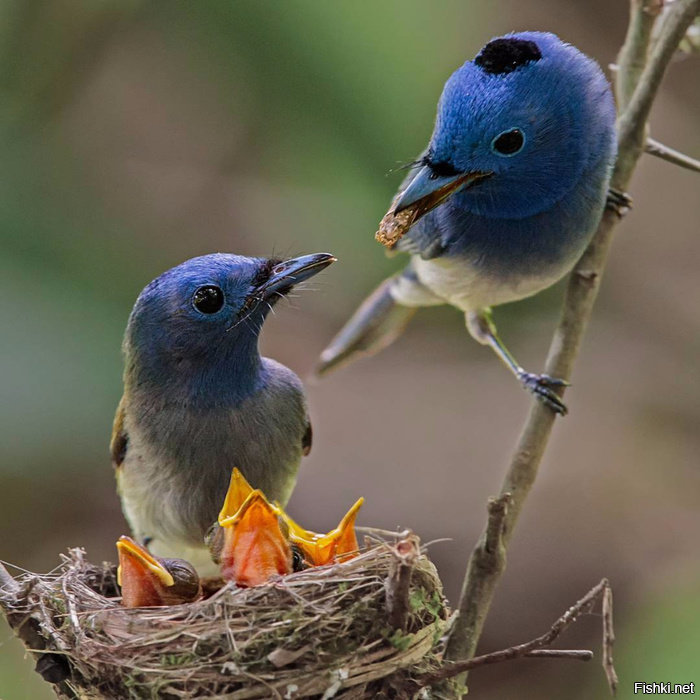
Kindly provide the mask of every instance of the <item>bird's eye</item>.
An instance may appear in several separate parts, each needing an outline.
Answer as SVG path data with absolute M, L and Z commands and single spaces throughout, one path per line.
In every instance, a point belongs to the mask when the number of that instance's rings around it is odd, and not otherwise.
M 517 154 L 523 147 L 525 140 L 524 134 L 520 129 L 514 128 L 501 133 L 494 138 L 491 145 L 492 150 L 501 155 L 506 156 L 511 156 Z
M 297 544 L 293 544 L 291 548 L 292 554 L 292 570 L 296 572 L 305 570 L 309 568 L 303 553 Z
M 224 304 L 224 296 L 223 292 L 219 287 L 211 285 L 206 285 L 198 288 L 195 292 L 193 298 L 193 305 L 199 311 L 204 314 L 213 314 L 220 311 Z

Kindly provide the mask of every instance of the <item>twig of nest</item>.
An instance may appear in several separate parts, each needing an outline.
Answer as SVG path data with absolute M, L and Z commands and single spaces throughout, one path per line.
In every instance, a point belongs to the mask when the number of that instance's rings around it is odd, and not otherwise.
M 229 584 L 203 601 L 166 607 L 125 609 L 120 605 L 114 565 L 95 566 L 87 562 L 82 549 L 71 549 L 56 572 L 45 575 L 27 574 L 0 589 L 0 602 L 11 624 L 37 658 L 37 669 L 53 686 L 59 698 L 103 699 L 134 698 L 331 698 L 405 697 L 413 676 L 437 671 L 448 615 L 440 580 L 433 565 L 419 549 L 418 538 L 405 532 L 390 542 L 379 542 L 350 561 L 292 574 L 253 588 L 243 589 Z

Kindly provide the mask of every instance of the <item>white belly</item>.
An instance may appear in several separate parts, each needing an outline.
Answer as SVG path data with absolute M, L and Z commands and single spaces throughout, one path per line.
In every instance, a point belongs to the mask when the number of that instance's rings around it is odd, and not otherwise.
M 550 271 L 548 276 L 533 276 L 505 278 L 488 273 L 484 270 L 471 264 L 467 260 L 447 257 L 428 260 L 415 256 L 413 260 L 413 267 L 421 283 L 437 295 L 452 305 L 466 312 L 514 301 L 530 296 L 552 285 L 568 271 L 570 265 L 563 265 L 559 268 Z
M 152 499 L 152 487 L 138 478 L 138 473 L 133 467 L 137 466 L 124 463 L 117 472 L 118 488 L 121 497 L 123 512 L 132 530 L 133 536 L 140 542 L 147 538 L 149 551 L 156 556 L 166 558 L 181 558 L 191 563 L 196 569 L 200 576 L 216 576 L 220 571 L 214 563 L 204 542 L 198 547 L 180 533 L 180 517 L 168 505 L 171 501 L 166 498 L 160 500 L 157 514 Z
M 159 475 L 167 475 L 168 469 L 152 470 L 144 468 L 144 464 L 154 464 L 155 456 L 150 454 L 141 441 L 138 430 L 132 429 L 129 448 L 126 458 L 117 471 L 117 484 L 124 514 L 135 538 L 141 542 L 146 538 L 150 540 L 147 548 L 156 556 L 168 558 L 180 558 L 190 562 L 201 576 L 216 576 L 219 572 L 203 542 L 198 546 L 188 537 L 183 529 L 182 514 L 177 511 L 175 499 L 168 496 L 169 485 L 166 478 L 160 480 Z

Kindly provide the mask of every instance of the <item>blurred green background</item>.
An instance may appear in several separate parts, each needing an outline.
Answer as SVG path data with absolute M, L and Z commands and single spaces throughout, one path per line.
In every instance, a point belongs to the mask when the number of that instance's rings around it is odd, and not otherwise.
M 313 2 L 81 0 L 3 0 L 0 11 L 0 558 L 30 570 L 48 571 L 68 546 L 84 545 L 93 560 L 114 559 L 114 540 L 125 531 L 106 448 L 121 387 L 120 338 L 133 301 L 146 282 L 184 259 L 218 250 L 254 255 L 331 251 L 341 260 L 315 281 L 315 287 L 278 309 L 263 333 L 263 350 L 307 377 L 320 350 L 367 291 L 403 262 L 385 258 L 372 235 L 402 175 L 391 170 L 416 156 L 429 137 L 437 99 L 447 75 L 495 35 L 514 29 L 552 30 L 607 65 L 614 59 L 626 26 L 627 2 L 532 0 L 525 2 Z M 620 698 L 631 697 L 633 681 L 700 682 L 700 560 L 698 556 L 700 419 L 698 280 L 700 201 L 697 176 L 646 156 L 632 185 L 635 207 L 620 228 L 593 322 L 567 398 L 572 415 L 560 423 L 520 526 L 481 646 L 485 652 L 534 637 L 604 575 L 615 586 Z M 388 351 L 307 386 L 316 439 L 289 510 L 313 529 L 330 528 L 359 494 L 367 497 L 360 524 L 414 528 L 424 539 L 451 538 L 430 548 L 454 603 L 467 555 L 481 530 L 487 496 L 495 493 L 529 403 L 489 351 L 470 341 L 457 311 L 434 309 L 421 312 L 405 337 Z M 470 677 L 473 698 L 605 698 L 604 673 L 594 664 L 529 660 L 484 668 Z M 653 113 L 653 135 L 680 149 L 699 153 L 697 58 L 674 63 Z M 526 368 L 541 368 L 560 300 L 561 285 L 536 298 L 497 310 L 500 330 Z M 37 700 L 51 697 L 5 625 L 0 626 L 0 699 Z M 599 648 L 600 618 L 591 616 L 566 635 L 563 645 Z

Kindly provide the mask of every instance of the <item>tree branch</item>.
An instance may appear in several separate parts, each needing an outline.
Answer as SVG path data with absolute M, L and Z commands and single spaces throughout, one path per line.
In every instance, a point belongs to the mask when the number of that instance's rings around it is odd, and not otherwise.
M 692 171 L 700 172 L 700 161 L 665 145 L 648 137 L 645 146 L 645 152 L 671 163 Z
M 617 60 L 615 78 L 615 89 L 618 105 L 618 110 L 622 111 L 628 104 L 643 69 L 646 63 L 648 50 L 655 21 L 662 10 L 664 4 L 663 0 L 630 0 L 630 18 L 624 43 Z
M 491 553 L 479 544 L 474 551 L 468 564 L 458 608 L 459 614 L 449 636 L 445 655 L 448 660 L 460 661 L 471 659 L 474 655 L 496 586 L 504 568 L 506 550 L 527 496 L 534 482 L 554 424 L 555 414 L 541 403 L 534 401 L 501 488 L 501 495 L 510 494 L 510 501 L 502 521 L 501 548 Z M 669 61 L 688 27 L 700 9 L 700 0 L 676 0 L 666 16 L 646 65 L 640 70 L 637 66 L 638 58 L 646 53 L 649 39 L 646 19 L 637 19 L 646 27 L 629 31 L 622 51 L 618 82 L 631 95 L 627 106 L 618 120 L 618 157 L 610 186 L 621 192 L 625 191 L 645 143 L 645 127 L 650 109 Z M 551 344 L 545 370 L 547 374 L 569 380 L 589 321 L 607 259 L 613 230 L 620 218 L 616 212 L 608 209 L 604 213 L 597 232 L 570 276 L 560 320 Z M 489 514 L 489 524 L 480 542 L 484 542 L 492 522 Z M 645 7 L 634 0 L 633 5 L 633 22 L 636 8 Z
M 476 545 L 469 560 L 460 598 L 458 617 L 449 635 L 446 656 L 448 660 L 470 659 L 474 652 L 471 645 L 472 634 L 479 634 L 483 626 L 497 582 L 505 567 L 504 524 L 511 501 L 511 494 L 506 492 L 496 499 L 489 499 L 487 527 Z M 455 630 L 470 630 L 470 635 L 456 633 Z
M 672 57 L 690 25 L 700 11 L 700 0 L 677 0 L 670 7 L 653 46 L 648 62 L 641 74 L 627 105 L 622 112 L 618 122 L 618 131 L 619 153 L 616 171 L 618 182 L 613 177 L 613 186 L 624 190 L 643 147 L 646 124 L 652 105 L 665 72 Z M 619 187 L 620 181 L 624 181 L 624 185 Z
M 0 561 L 0 608 L 2 605 L 2 596 L 8 594 L 14 595 L 19 588 L 19 584 L 17 582 L 4 565 Z
M 603 623 L 603 658 L 602 663 L 605 671 L 609 686 L 614 696 L 618 683 L 618 678 L 614 668 L 612 650 L 615 639 L 613 624 L 613 607 L 612 589 L 608 584 L 603 591 L 602 603 Z
M 409 598 L 411 577 L 420 553 L 419 541 L 415 535 L 410 535 L 391 549 L 394 557 L 389 575 L 385 583 L 386 599 L 389 623 L 393 629 L 405 630 L 410 610 L 410 603 Z
M 527 658 L 565 658 L 573 660 L 587 661 L 592 660 L 594 655 L 592 651 L 588 650 L 571 650 L 549 649 L 536 649 L 529 652 L 524 656 Z
M 560 650 L 547 648 L 569 627 L 577 621 L 582 614 L 589 613 L 598 600 L 602 600 L 604 623 L 603 662 L 613 693 L 617 680 L 612 663 L 612 642 L 614 638 L 612 630 L 612 616 L 607 623 L 605 616 L 606 606 L 612 598 L 608 598 L 611 589 L 607 579 L 603 579 L 582 598 L 578 601 L 554 622 L 546 633 L 530 641 L 501 650 L 444 666 L 438 670 L 418 677 L 417 682 L 422 686 L 432 685 L 461 674 L 476 667 L 521 658 L 563 658 L 587 661 L 594 657 L 590 650 Z M 610 678 L 614 679 L 614 686 Z

